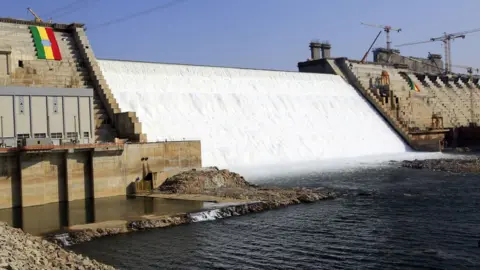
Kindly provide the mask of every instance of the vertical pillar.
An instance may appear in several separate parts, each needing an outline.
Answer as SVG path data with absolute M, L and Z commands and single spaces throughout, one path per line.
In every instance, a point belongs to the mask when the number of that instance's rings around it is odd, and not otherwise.
M 86 174 L 85 197 L 87 199 L 94 199 L 94 180 L 93 163 L 93 159 L 94 149 L 93 149 L 89 151 L 87 153 Z
M 12 183 L 12 192 L 13 196 L 12 201 L 13 207 L 22 207 L 23 198 L 21 197 L 23 196 L 22 191 L 22 155 L 24 155 L 20 152 L 17 152 L 15 157 L 15 161 L 16 165 L 15 168 L 17 177 L 16 178 Z
M 69 188 L 68 181 L 69 183 L 68 168 L 68 152 L 64 152 L 61 157 L 61 161 L 59 165 L 60 166 L 59 171 L 59 180 L 58 178 L 59 184 L 58 182 L 59 188 L 59 202 L 68 202 L 69 200 Z

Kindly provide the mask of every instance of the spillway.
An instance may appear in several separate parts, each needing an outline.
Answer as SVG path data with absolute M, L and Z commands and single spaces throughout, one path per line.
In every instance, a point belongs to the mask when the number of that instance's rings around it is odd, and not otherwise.
M 201 139 L 203 166 L 237 167 L 297 163 L 307 161 L 407 152 L 407 147 L 397 135 L 357 92 L 339 76 L 333 75 L 275 71 L 153 63 L 107 60 L 99 60 L 100 67 L 122 110 L 136 112 L 149 141 Z

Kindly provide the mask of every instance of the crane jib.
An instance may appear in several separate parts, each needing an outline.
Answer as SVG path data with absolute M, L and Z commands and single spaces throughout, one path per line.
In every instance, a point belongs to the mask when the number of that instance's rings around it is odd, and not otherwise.
M 406 46 L 420 44 L 428 43 L 437 41 L 441 41 L 444 43 L 445 57 L 444 55 L 445 61 L 445 72 L 447 73 L 451 72 L 452 63 L 451 58 L 451 41 L 455 39 L 460 38 L 465 39 L 466 35 L 471 33 L 480 32 L 480 28 L 470 30 L 461 32 L 453 33 L 444 33 L 443 36 L 429 39 L 431 40 L 416 42 L 406 43 L 398 45 L 395 46 L 397 47 Z

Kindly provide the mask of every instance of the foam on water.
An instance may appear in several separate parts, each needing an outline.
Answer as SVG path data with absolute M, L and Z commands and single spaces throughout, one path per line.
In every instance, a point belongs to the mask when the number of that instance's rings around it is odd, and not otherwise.
M 135 111 L 142 124 L 143 132 L 147 134 L 149 141 L 157 141 L 187 138 L 201 139 L 202 145 L 202 160 L 204 166 L 215 166 L 231 168 L 265 165 L 286 164 L 318 160 L 331 160 L 336 159 L 407 152 L 407 148 L 398 136 L 355 90 L 340 77 L 333 75 L 181 65 L 100 60 L 100 66 L 119 104 L 122 111 Z
M 219 209 L 214 209 L 212 210 L 208 210 L 200 212 L 194 213 L 189 214 L 189 218 L 194 222 L 211 221 L 220 218 L 221 210 Z

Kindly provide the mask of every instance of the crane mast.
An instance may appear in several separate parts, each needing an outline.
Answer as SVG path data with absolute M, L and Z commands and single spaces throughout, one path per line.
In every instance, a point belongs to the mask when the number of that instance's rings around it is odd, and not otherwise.
M 372 27 L 381 28 L 382 28 L 386 34 L 386 47 L 389 51 L 391 49 L 391 45 L 390 32 L 393 31 L 399 32 L 403 29 L 399 28 L 394 28 L 388 25 L 380 25 L 364 23 L 363 22 L 360 24 Z

